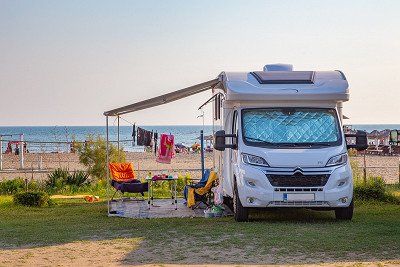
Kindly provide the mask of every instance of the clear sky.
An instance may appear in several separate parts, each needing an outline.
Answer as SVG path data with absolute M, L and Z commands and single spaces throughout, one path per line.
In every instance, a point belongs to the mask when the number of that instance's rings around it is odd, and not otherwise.
M 239 71 L 260 70 L 267 63 L 292 63 L 297 70 L 343 70 L 349 80 L 351 100 L 345 104 L 344 113 L 351 118 L 347 123 L 400 123 L 400 1 L 338 1 L 155 1 L 32 1 L 0 0 L 0 126 L 29 125 L 104 125 L 104 111 L 215 78 L 222 71 Z M 166 105 L 125 116 L 129 120 L 144 125 L 186 124 L 201 124 L 197 107 L 210 97 L 210 92 Z M 207 109 L 206 114 L 208 119 L 211 112 Z

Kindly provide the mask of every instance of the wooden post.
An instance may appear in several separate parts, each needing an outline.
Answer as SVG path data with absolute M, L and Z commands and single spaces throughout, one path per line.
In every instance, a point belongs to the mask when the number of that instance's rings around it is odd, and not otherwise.
M 3 168 L 3 158 L 2 143 L 2 137 L 0 134 L 0 170 L 4 169 Z
M 398 180 L 400 186 L 400 158 L 399 156 L 399 161 L 398 168 L 399 166 L 398 170 L 398 174 L 399 182 Z
M 118 114 L 117 119 L 117 143 L 118 157 L 119 162 L 120 160 L 120 118 Z
M 108 216 L 110 213 L 110 209 L 109 190 L 110 181 L 109 162 L 109 119 L 107 114 L 106 119 L 106 171 L 107 185 L 106 190 L 107 200 L 107 204 Z
M 19 151 L 20 165 L 20 169 L 23 169 L 24 167 L 24 148 L 23 141 L 24 137 L 23 139 L 23 134 L 20 134 Z
M 364 157 L 363 164 L 364 162 L 363 175 L 364 183 L 366 183 L 367 179 L 367 171 L 366 167 L 367 169 L 366 162 L 366 152 L 364 149 Z

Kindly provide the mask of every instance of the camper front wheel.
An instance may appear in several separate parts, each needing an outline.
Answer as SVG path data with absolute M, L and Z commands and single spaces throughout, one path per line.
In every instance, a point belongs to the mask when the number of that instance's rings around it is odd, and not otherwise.
M 335 209 L 335 215 L 336 219 L 341 220 L 351 220 L 353 216 L 354 206 L 354 200 L 352 200 L 350 205 L 348 206 L 350 207 L 343 208 L 339 208 Z
M 236 180 L 235 178 L 234 184 L 234 188 L 233 205 L 233 209 L 235 221 L 240 222 L 248 221 L 248 208 L 243 207 L 240 200 L 237 187 Z

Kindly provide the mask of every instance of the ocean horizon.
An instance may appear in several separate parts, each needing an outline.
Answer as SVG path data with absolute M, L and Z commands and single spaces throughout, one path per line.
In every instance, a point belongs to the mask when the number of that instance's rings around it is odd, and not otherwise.
M 59 142 L 84 141 L 91 135 L 105 137 L 106 133 L 106 126 L 0 126 L 0 135 L 3 135 L 2 140 L 3 152 L 6 148 L 7 144 L 10 140 L 18 141 L 20 137 L 18 135 L 23 133 L 24 139 L 28 144 L 28 150 L 32 152 L 43 152 L 68 151 L 69 146 L 65 144 L 47 144 L 29 143 L 30 142 Z M 169 133 L 175 135 L 175 143 L 181 143 L 187 146 L 191 145 L 195 142 L 199 142 L 200 131 L 203 130 L 205 135 L 212 135 L 212 125 L 161 125 L 147 126 L 135 125 L 147 130 L 159 133 Z M 120 136 L 121 144 L 126 151 L 135 151 L 136 146 L 132 142 L 132 126 L 120 126 Z M 352 128 L 358 130 L 363 130 L 369 132 L 375 130 L 396 129 L 400 129 L 400 124 L 352 124 Z M 114 141 L 117 140 L 117 126 L 109 126 L 109 139 Z M 14 136 L 5 136 L 10 134 Z

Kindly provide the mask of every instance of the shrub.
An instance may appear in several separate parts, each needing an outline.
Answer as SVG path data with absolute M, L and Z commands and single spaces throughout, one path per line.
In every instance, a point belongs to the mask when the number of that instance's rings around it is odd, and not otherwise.
M 37 182 L 32 180 L 28 182 L 27 187 L 26 189 L 26 183 L 24 179 L 20 178 L 16 178 L 14 179 L 1 181 L 0 184 L 0 194 L 11 195 L 21 191 L 23 191 L 27 189 L 30 190 L 39 190 L 41 185 Z
M 65 183 L 68 185 L 79 186 L 80 186 L 88 182 L 89 174 L 83 171 L 79 170 L 67 176 Z
M 89 174 L 93 177 L 99 179 L 106 178 L 107 169 L 106 162 L 106 142 L 103 137 L 98 136 L 95 140 L 92 136 L 88 136 L 87 140 L 84 144 L 80 143 L 76 145 L 76 149 L 79 155 L 79 159 L 81 163 L 85 165 Z M 125 162 L 125 154 L 122 149 L 118 150 L 113 144 L 109 144 L 109 158 L 110 162 Z
M 50 203 L 50 199 L 48 195 L 46 193 L 42 192 L 21 192 L 15 194 L 13 199 L 15 204 L 26 206 L 32 206 L 41 207 L 45 205 L 49 205 Z
M 46 189 L 52 193 L 56 192 L 60 193 L 77 192 L 80 188 L 88 183 L 89 174 L 83 171 L 77 171 L 71 174 L 67 169 L 59 168 L 48 174 L 48 178 L 46 181 Z
M 25 182 L 24 180 L 20 178 L 15 178 L 17 179 L 7 180 L 0 182 L 0 193 L 3 194 L 14 194 L 25 189 Z
M 398 198 L 388 191 L 383 179 L 380 177 L 367 177 L 366 181 L 359 179 L 356 180 L 354 186 L 354 195 L 356 199 L 363 200 L 374 200 L 386 202 L 398 203 L 400 202 Z
M 46 182 L 46 187 L 50 189 L 59 189 L 63 187 L 64 186 L 69 175 L 69 171 L 67 169 L 59 168 L 48 174 L 48 178 Z
M 354 160 L 350 160 L 350 164 L 352 169 L 353 174 L 353 178 L 354 176 L 356 180 L 361 179 L 361 178 L 363 175 L 363 173 L 361 169 L 359 168 L 358 163 L 358 162 Z

